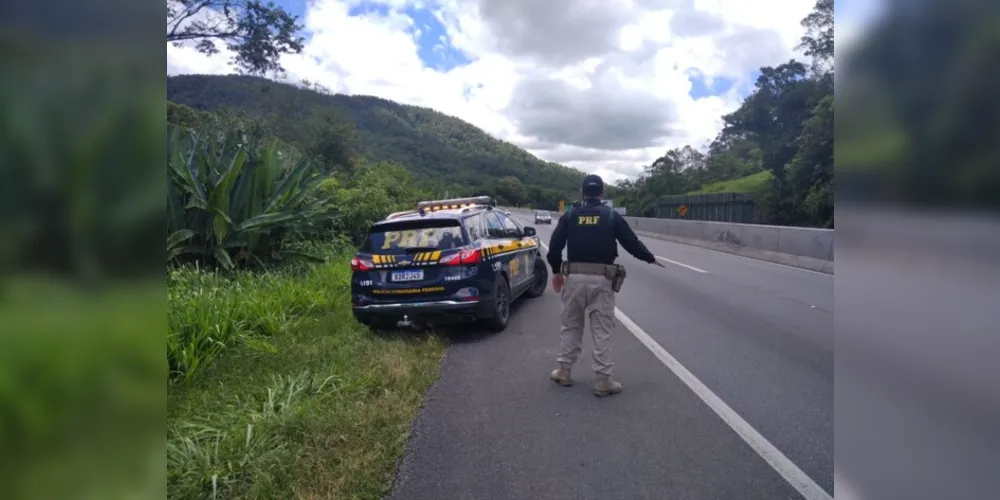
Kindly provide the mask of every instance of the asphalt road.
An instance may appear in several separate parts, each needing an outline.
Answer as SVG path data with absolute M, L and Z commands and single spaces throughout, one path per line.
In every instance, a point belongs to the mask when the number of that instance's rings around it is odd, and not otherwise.
M 494 335 L 469 333 L 448 349 L 441 379 L 429 391 L 427 405 L 417 421 L 391 499 L 763 499 L 826 498 L 833 495 L 833 277 L 654 239 L 642 238 L 654 254 L 664 258 L 665 269 L 637 261 L 620 249 L 620 261 L 630 272 L 617 301 L 621 318 L 612 344 L 617 378 L 624 384 L 624 393 L 608 398 L 593 397 L 589 333 L 570 388 L 559 387 L 547 378 L 558 352 L 560 299 L 551 288 L 541 298 L 519 300 L 507 331 Z M 547 245 L 552 228 L 535 226 Z M 533 222 L 515 214 L 522 223 L 534 226 Z

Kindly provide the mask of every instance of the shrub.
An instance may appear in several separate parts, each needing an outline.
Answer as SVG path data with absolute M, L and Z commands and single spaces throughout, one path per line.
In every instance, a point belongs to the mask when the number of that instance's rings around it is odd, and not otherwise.
M 167 243 L 168 261 L 176 260 L 231 269 L 283 258 L 295 253 L 281 246 L 284 241 L 320 235 L 324 221 L 333 217 L 332 207 L 311 196 L 321 178 L 311 163 L 291 148 L 274 139 L 262 139 L 253 129 L 226 123 L 209 122 L 194 130 L 168 124 L 168 222 Z

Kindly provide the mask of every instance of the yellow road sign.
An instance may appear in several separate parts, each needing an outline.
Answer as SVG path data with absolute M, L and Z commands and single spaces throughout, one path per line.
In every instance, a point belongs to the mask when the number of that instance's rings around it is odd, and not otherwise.
M 687 216 L 688 209 L 686 205 L 682 205 L 677 208 L 679 215 L 683 217 Z

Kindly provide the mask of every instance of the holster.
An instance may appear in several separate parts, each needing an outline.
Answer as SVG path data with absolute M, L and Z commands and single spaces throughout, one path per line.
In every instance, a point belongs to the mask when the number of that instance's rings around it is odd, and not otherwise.
M 561 267 L 560 273 L 567 276 L 571 274 L 578 274 L 601 275 L 611 281 L 613 291 L 617 293 L 621 290 L 627 274 L 624 266 L 619 264 L 608 265 L 595 263 L 577 263 L 564 262 Z
M 611 282 L 613 291 L 617 293 L 621 290 L 627 275 L 626 270 L 624 266 L 616 263 L 610 277 Z

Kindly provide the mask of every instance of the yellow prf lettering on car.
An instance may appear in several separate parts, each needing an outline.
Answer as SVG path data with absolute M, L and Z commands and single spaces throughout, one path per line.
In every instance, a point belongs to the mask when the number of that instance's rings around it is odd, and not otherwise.
M 391 248 L 392 244 L 400 240 L 400 236 L 401 236 L 399 232 L 394 231 L 385 233 L 384 239 L 384 243 L 381 250 L 386 250 Z
M 600 220 L 600 216 L 579 216 L 578 221 L 578 225 L 594 225 L 598 224 Z
M 417 246 L 417 231 L 413 230 L 406 230 L 408 231 L 403 231 L 399 246 L 404 248 L 413 247 Z
M 431 239 L 434 234 L 434 229 L 428 229 L 420 232 L 419 238 L 419 242 L 416 246 L 424 247 L 431 246 Z
M 516 257 L 510 261 L 510 266 L 511 274 L 515 276 L 519 274 L 520 263 L 518 259 Z

